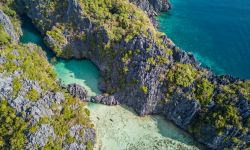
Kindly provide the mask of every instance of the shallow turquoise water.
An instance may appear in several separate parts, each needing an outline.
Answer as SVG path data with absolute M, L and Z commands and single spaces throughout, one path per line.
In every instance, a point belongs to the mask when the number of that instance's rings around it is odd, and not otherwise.
M 173 5 L 173 9 L 167 13 L 164 13 L 158 18 L 160 23 L 160 30 L 166 33 L 173 41 L 178 46 L 185 50 L 193 53 L 199 61 L 200 60 L 205 65 L 210 67 L 218 74 L 227 73 L 239 77 L 250 79 L 250 6 L 250 0 L 238 0 L 240 1 L 231 0 L 170 0 Z
M 73 83 L 77 83 L 85 87 L 85 88 L 90 96 L 93 96 L 100 93 L 100 92 L 97 87 L 100 76 L 99 77 L 99 72 L 95 65 L 89 61 L 87 60 L 60 60 L 54 64 L 54 67 L 58 76 L 59 79 L 61 79 L 62 83 L 66 85 L 69 84 Z
M 83 86 L 88 90 L 88 94 L 91 96 L 96 95 L 94 94 L 99 94 L 100 92 L 97 87 L 98 82 L 100 77 L 99 72 L 95 65 L 88 60 L 72 60 L 56 59 L 56 61 L 52 63 L 54 67 L 58 77 L 64 85 L 75 83 L 81 84 Z M 46 53 L 49 60 L 50 61 L 55 55 L 44 43 L 42 38 L 40 35 L 39 31 L 35 29 L 34 25 L 30 23 L 31 21 L 30 19 L 25 16 L 23 16 L 23 20 L 22 27 L 23 35 L 20 39 L 20 42 L 25 43 L 35 43 L 44 49 Z
M 110 107 L 105 105 L 89 103 L 88 106 L 91 112 L 91 119 L 94 123 L 97 131 L 98 143 L 96 149 L 105 150 L 119 150 L 130 149 L 132 150 L 136 149 L 140 150 L 151 149 L 163 150 L 190 149 L 197 149 L 196 144 L 191 137 L 170 122 L 166 121 L 161 116 L 153 116 L 139 117 L 129 108 L 125 106 L 114 106 Z M 70 60 L 56 59 L 56 62 L 52 63 L 59 78 L 63 84 L 77 83 L 85 87 L 90 95 L 93 96 L 99 94 L 100 92 L 97 87 L 100 77 L 99 72 L 95 65 L 87 60 Z M 55 56 L 44 44 L 39 32 L 33 26 L 28 18 L 24 18 L 22 29 L 23 29 L 23 35 L 20 40 L 23 43 L 28 43 L 30 42 L 35 43 L 43 48 L 46 52 L 49 60 Z

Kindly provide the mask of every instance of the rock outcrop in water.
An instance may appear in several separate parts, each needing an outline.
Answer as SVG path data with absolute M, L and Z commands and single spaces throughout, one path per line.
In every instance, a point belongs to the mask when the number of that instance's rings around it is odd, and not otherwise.
M 149 16 L 153 16 L 158 14 L 159 13 L 164 11 L 168 11 L 171 7 L 171 4 L 167 1 L 169 0 L 128 0 L 133 3 L 143 10 L 148 13 Z
M 19 38 L 14 26 L 8 16 L 4 11 L 8 10 L 7 13 L 14 10 L 5 5 L 5 9 L 1 10 L 3 4 L 0 0 L 0 24 L 5 28 L 0 28 L 1 37 L 0 38 L 0 149 L 70 149 L 92 149 L 96 141 L 96 136 L 95 131 L 89 117 L 89 110 L 87 110 L 82 102 L 73 98 L 70 94 L 63 91 L 57 82 L 54 71 L 48 62 L 46 57 L 42 49 L 32 44 L 21 44 L 17 42 Z M 10 36 L 4 36 L 5 34 Z
M 67 88 L 68 92 L 73 96 L 76 98 L 79 98 L 81 100 L 85 100 L 87 99 L 87 95 L 88 95 L 86 90 L 84 88 L 77 84 L 69 84 Z
M 90 100 L 110 105 L 125 104 L 134 108 L 140 115 L 155 114 L 162 114 L 168 119 L 173 121 L 176 125 L 194 135 L 197 140 L 212 149 L 235 148 L 243 149 L 248 147 L 250 143 L 249 121 L 250 115 L 250 109 L 249 105 L 250 95 L 250 82 L 234 78 L 230 76 L 216 76 L 209 69 L 201 67 L 191 54 L 187 54 L 174 45 L 166 36 L 156 30 L 148 16 L 152 14 L 151 10 L 160 11 L 170 8 L 166 1 L 129 0 L 137 5 L 145 11 L 147 11 L 147 15 L 136 6 L 127 1 L 117 0 L 105 1 L 95 0 L 89 1 L 65 0 L 61 1 L 57 0 L 53 1 L 43 0 L 22 0 L 22 4 L 18 9 L 25 8 L 21 11 L 26 13 L 45 37 L 47 44 L 56 52 L 57 56 L 67 58 L 89 58 L 98 66 L 104 78 L 101 85 L 107 94 L 93 98 Z

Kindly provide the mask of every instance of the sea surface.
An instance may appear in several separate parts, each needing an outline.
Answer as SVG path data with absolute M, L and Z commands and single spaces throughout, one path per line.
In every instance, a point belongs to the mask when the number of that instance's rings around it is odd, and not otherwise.
M 107 106 L 99 104 L 88 103 L 88 108 L 90 109 L 91 115 L 90 116 L 95 125 L 97 132 L 98 145 L 95 149 L 106 150 L 149 150 L 153 149 L 162 150 L 176 150 L 191 149 L 189 150 L 198 149 L 197 145 L 193 139 L 187 134 L 178 128 L 170 122 L 166 121 L 163 117 L 157 116 L 153 116 L 139 117 L 132 109 L 125 106 Z M 23 43 L 34 43 L 42 47 L 47 54 L 48 59 L 52 64 L 61 82 L 66 85 L 72 83 L 76 83 L 81 85 L 87 89 L 89 95 L 93 96 L 101 93 L 98 89 L 98 82 L 100 79 L 100 74 L 98 68 L 88 60 L 77 60 L 51 59 L 55 56 L 52 51 L 45 46 L 39 32 L 36 29 L 32 24 L 30 19 L 24 16 L 22 25 L 23 35 L 20 40 Z
M 236 77 L 242 77 L 240 78 L 250 79 L 250 0 L 178 0 L 170 0 L 173 6 L 172 10 L 166 13 L 162 13 L 158 18 L 160 25 L 160 30 L 168 35 L 177 46 L 189 52 L 192 52 L 199 61 L 205 66 L 209 67 L 217 74 L 230 74 Z

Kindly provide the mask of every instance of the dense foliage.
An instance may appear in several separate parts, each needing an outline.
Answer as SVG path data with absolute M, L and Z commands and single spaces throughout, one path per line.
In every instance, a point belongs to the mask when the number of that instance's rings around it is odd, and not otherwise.
M 195 89 L 195 94 L 197 99 L 200 101 L 201 105 L 205 106 L 209 104 L 212 100 L 212 97 L 214 93 L 214 88 L 215 86 L 208 80 L 203 78 L 203 79 L 198 80 L 197 85 Z
M 20 21 L 19 17 L 16 12 L 14 8 L 15 8 L 15 0 L 0 0 L 0 10 L 1 10 L 9 17 L 11 21 L 14 26 L 16 33 L 20 34 L 21 33 L 20 24 L 21 24 Z
M 10 42 L 11 38 L 10 37 L 5 31 L 2 25 L 0 23 L 0 36 L 1 34 L 0 39 L 0 46 L 3 45 L 4 45 Z
M 16 115 L 14 109 L 9 106 L 8 105 L 7 101 L 3 100 L 0 100 L 0 149 L 23 149 L 23 148 L 25 144 L 25 137 L 24 133 L 27 128 L 27 123 L 25 123 L 23 119 L 17 116 Z
M 1 56 L 5 57 L 8 61 L 0 66 L 0 72 L 2 72 L 5 70 L 10 74 L 16 71 L 23 71 L 23 75 L 22 76 L 27 78 L 31 80 L 35 80 L 39 82 L 43 89 L 47 90 L 56 91 L 58 88 L 56 81 L 56 76 L 52 68 L 45 58 L 45 55 L 43 51 L 38 47 L 34 45 L 6 45 L 1 51 Z
M 63 27 L 61 26 L 60 28 L 56 27 L 54 27 L 51 31 L 47 31 L 47 33 L 46 33 L 49 37 L 53 38 L 54 41 L 55 39 L 56 44 L 53 44 L 49 46 L 55 51 L 55 52 L 57 56 L 60 56 L 62 53 L 62 51 L 58 45 L 62 45 L 66 44 L 67 40 L 66 39 L 63 35 L 62 33 Z
M 51 117 L 44 116 L 44 118 L 40 119 L 38 123 L 34 124 L 27 120 L 23 121 L 22 118 L 18 117 L 15 111 L 8 105 L 7 101 L 0 100 L 0 147 L 2 146 L 7 149 L 21 149 L 25 146 L 26 136 L 28 132 L 35 133 L 39 127 L 43 124 L 49 124 L 53 127 L 57 137 L 56 139 L 52 139 L 47 144 L 45 148 L 52 149 L 61 149 L 66 140 L 68 144 L 75 142 L 75 139 L 69 135 L 69 129 L 73 126 L 77 124 L 87 128 L 93 128 L 93 124 L 91 122 L 89 118 L 89 110 L 85 109 L 85 104 L 76 99 L 71 96 L 65 91 L 60 88 L 57 82 L 56 76 L 53 69 L 46 59 L 44 54 L 42 50 L 35 45 L 30 44 L 28 45 L 16 45 L 8 44 L 0 47 L 1 52 L 0 57 L 7 60 L 2 64 L 0 64 L 0 73 L 4 73 L 6 76 L 11 75 L 16 72 L 21 72 L 21 74 L 13 78 L 12 83 L 13 92 L 12 95 L 12 99 L 18 96 L 20 90 L 22 89 L 23 81 L 27 79 L 33 81 L 37 81 L 43 90 L 42 93 L 45 93 L 47 91 L 56 92 L 60 92 L 64 93 L 65 101 L 60 104 L 52 101 L 52 105 L 50 109 L 52 109 L 54 115 Z M 37 102 L 41 97 L 40 93 L 34 89 L 30 89 L 26 94 L 26 98 L 32 102 Z M 87 142 L 88 146 L 92 148 L 93 143 Z M 84 134 L 84 127 L 82 131 Z
M 77 41 L 90 43 L 90 49 L 100 49 L 100 58 L 108 59 L 122 62 L 123 68 L 117 69 L 120 75 L 117 82 L 119 87 L 112 88 L 107 87 L 107 92 L 112 93 L 132 84 L 139 84 L 137 80 L 133 79 L 128 83 L 125 82 L 126 76 L 132 67 L 133 56 L 141 55 L 144 61 L 147 66 L 145 70 L 148 72 L 154 67 L 161 65 L 168 64 L 169 60 L 167 57 L 172 55 L 172 51 L 162 44 L 161 33 L 157 32 L 150 20 L 144 12 L 126 0 L 80 0 L 82 18 L 89 19 L 93 25 L 93 35 L 79 29 L 72 23 L 65 23 L 61 17 L 65 17 L 62 10 L 66 10 L 68 3 L 66 0 L 44 0 L 44 4 L 41 8 L 39 13 L 43 15 L 43 19 L 33 20 L 35 24 L 51 38 L 54 43 L 50 47 L 56 52 L 57 56 L 71 56 L 71 52 L 70 48 L 63 49 L 66 44 L 70 43 L 68 39 L 72 40 L 72 35 Z M 246 135 L 249 128 L 250 119 L 247 120 L 241 116 L 242 111 L 238 103 L 244 103 L 245 100 L 250 101 L 250 81 L 239 81 L 235 83 L 225 82 L 220 83 L 207 77 L 206 69 L 198 68 L 190 64 L 183 64 L 174 60 L 169 67 L 163 74 L 159 75 L 166 92 L 165 104 L 172 100 L 174 94 L 183 96 L 186 101 L 192 100 L 201 105 L 201 106 L 190 127 L 189 131 L 198 137 L 203 135 L 202 129 L 206 126 L 213 128 L 218 136 L 226 135 L 229 129 L 235 130 L 242 135 Z M 26 78 L 37 81 L 44 91 L 61 91 L 56 82 L 55 74 L 45 59 L 41 49 L 33 45 L 8 45 L 3 48 L 1 56 L 9 60 L 0 66 L 0 72 L 7 71 L 10 75 L 16 71 L 23 71 L 23 76 L 13 79 L 13 94 L 17 95 L 22 85 L 22 80 Z M 73 99 L 72 97 L 65 93 L 66 100 L 63 104 L 63 109 L 58 111 L 56 103 L 53 106 L 53 112 L 56 114 L 50 118 L 45 117 L 29 129 L 30 132 L 35 132 L 40 125 L 44 123 L 52 124 L 59 138 L 54 141 L 52 140 L 48 143 L 45 148 L 50 149 L 60 149 L 64 138 L 70 143 L 75 142 L 74 138 L 67 135 L 71 124 L 80 124 L 86 127 L 92 127 L 88 117 L 89 113 L 82 103 Z M 123 41 L 126 43 L 130 42 L 134 37 L 137 36 L 145 37 L 149 40 L 144 56 L 140 50 L 126 50 L 122 48 L 114 50 L 114 45 Z M 12 8 L 12 1 L 8 0 L 0 0 L 0 7 L 7 15 L 11 17 L 12 21 L 18 23 L 16 15 Z M 28 92 L 26 96 L 29 100 L 35 102 L 39 99 L 40 95 L 33 89 Z M 159 47 L 166 55 L 158 56 L 158 54 L 150 55 L 146 55 L 151 52 L 153 43 L 157 43 L 153 46 Z M 0 39 L 0 45 L 6 45 L 10 40 L 7 34 L 0 27 L 0 32 L 3 36 Z M 137 86 L 143 95 L 149 95 L 151 89 L 146 84 Z M 239 145 L 243 142 L 237 137 L 229 137 L 224 140 L 231 140 Z M 59 21 L 55 24 L 51 23 L 56 16 Z M 110 74 L 105 74 L 105 78 L 110 82 Z M 92 143 L 88 141 L 88 148 L 92 148 Z M 104 42 L 103 38 L 107 38 L 107 43 Z M 107 32 L 107 37 L 101 32 Z M 97 39 L 91 36 L 97 34 Z M 112 66 L 108 71 L 112 72 Z M 120 55 L 119 60 L 115 59 Z M 80 106 L 75 109 L 75 105 Z M 111 64 L 115 61 L 109 61 Z M 50 14 L 53 18 L 49 18 Z M 102 28 L 106 30 L 98 30 Z M 7 143 L 2 139 L 3 143 Z
M 83 10 L 83 14 L 84 16 L 88 16 L 91 20 L 99 25 L 104 26 L 105 28 L 108 32 L 110 39 L 114 39 L 116 41 L 120 41 L 125 38 L 126 41 L 128 41 L 134 37 L 136 35 L 142 34 L 148 35 L 147 31 L 149 28 L 152 32 L 156 32 L 149 19 L 145 13 L 144 13 L 134 5 L 128 2 L 128 0 L 80 0 Z
M 182 64 L 178 63 L 169 70 L 167 74 L 167 80 L 174 84 L 178 85 L 179 86 L 187 87 L 191 85 L 194 81 L 197 75 L 197 70 L 189 64 Z

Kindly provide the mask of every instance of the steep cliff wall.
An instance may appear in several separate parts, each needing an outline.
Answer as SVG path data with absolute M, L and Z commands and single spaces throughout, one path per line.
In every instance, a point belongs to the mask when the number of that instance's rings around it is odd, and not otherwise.
M 140 115 L 155 114 L 163 114 L 167 119 L 172 120 L 175 124 L 194 135 L 200 142 L 213 149 L 232 148 L 245 148 L 249 146 L 249 119 L 250 82 L 234 78 L 230 76 L 216 76 L 209 69 L 200 67 L 200 65 L 191 54 L 184 53 L 178 48 L 164 35 L 158 31 L 152 23 L 148 16 L 151 12 L 146 13 L 143 11 L 159 11 L 169 7 L 164 6 L 162 2 L 166 1 L 132 1 L 133 4 L 126 0 L 65 0 L 61 1 L 57 0 L 39 0 L 35 1 L 29 0 L 23 0 L 22 12 L 24 12 L 32 19 L 34 23 L 44 36 L 47 43 L 56 53 L 58 57 L 72 58 L 89 58 L 98 66 L 104 79 L 100 84 L 100 88 L 107 94 L 93 98 L 92 101 L 98 102 L 110 105 L 119 104 L 126 104 L 134 108 Z M 135 4 L 138 4 L 139 9 Z
M 89 111 L 85 108 L 85 104 L 76 99 L 75 99 L 66 92 L 58 85 L 55 74 L 46 57 L 42 49 L 35 45 L 31 44 L 25 45 L 18 43 L 18 35 L 14 25 L 13 25 L 9 16 L 5 14 L 6 9 L 0 10 L 0 94 L 0 149 L 63 149 L 92 149 L 96 138 L 95 131 L 89 117 Z

